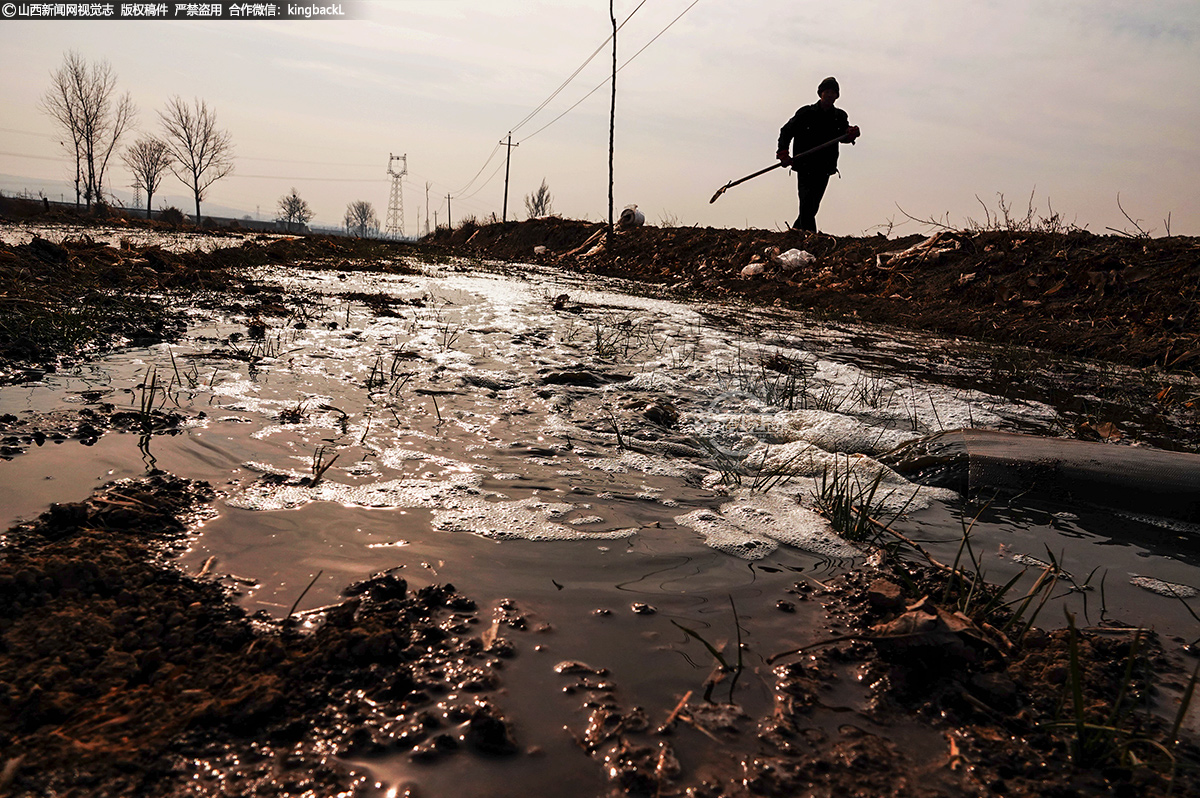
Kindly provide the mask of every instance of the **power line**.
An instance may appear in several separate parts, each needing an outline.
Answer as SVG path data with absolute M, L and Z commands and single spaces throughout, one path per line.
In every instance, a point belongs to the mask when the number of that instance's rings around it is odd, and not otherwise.
M 608 84 L 612 80 L 611 76 L 600 83 L 571 106 L 545 125 L 524 138 L 518 143 L 523 143 L 552 125 L 587 99 L 598 90 Z M 699 2 L 699 0 L 694 1 L 656 35 L 618 67 L 618 72 L 623 69 L 662 35 Z
M 248 156 L 235 156 L 241 160 L 274 162 L 279 163 L 290 163 L 312 165 L 325 165 L 341 167 L 372 167 L 372 164 L 331 162 L 323 161 L 312 161 L 289 159 L 268 158 Z M 43 156 L 9 152 L 0 152 L 0 155 L 47 160 L 60 160 L 62 157 Z M 45 134 L 35 133 L 0 127 L 0 131 L 16 133 L 26 133 L 30 135 L 44 136 L 50 138 L 56 138 Z M 256 175 L 240 175 L 244 177 L 269 177 Z M 299 180 L 306 179 L 323 179 L 321 178 L 290 178 Z M 345 180 L 342 178 L 328 178 L 332 180 Z
M 611 33 L 592 54 L 561 84 L 539 105 L 517 124 L 510 129 L 514 131 L 520 128 L 547 105 L 598 55 L 613 38 Z M 643 0 L 625 19 L 617 28 L 618 32 L 647 1 Z
M 44 156 L 18 153 L 8 152 L 0 152 L 0 155 L 14 157 L 32 159 L 56 161 L 62 161 L 64 156 Z
M 381 178 L 358 179 L 354 178 L 333 178 L 311 177 L 292 177 L 272 175 L 251 175 L 241 174 L 234 172 L 229 175 L 229 177 L 239 178 L 262 179 L 267 179 L 283 181 L 302 181 L 325 182 L 344 182 L 375 183 L 384 182 Z
M 348 163 L 292 159 L 270 158 L 238 155 L 237 158 L 243 160 L 259 161 L 283 163 L 292 163 L 314 165 L 326 165 L 344 167 L 356 167 L 377 168 L 377 164 L 355 163 Z
M 589 63 L 597 56 L 612 39 L 611 33 L 592 54 L 588 56 L 576 70 L 530 113 L 510 129 L 510 134 L 524 125 L 549 104 L 566 86 L 570 84 Z M 451 193 L 457 197 L 469 189 L 489 165 L 501 145 L 497 144 L 476 174 L 459 190 Z M 618 31 L 637 13 L 647 0 L 642 0 L 618 27 Z M 470 196 L 478 193 L 482 186 Z M 483 185 L 490 183 L 491 177 Z
M 39 132 L 22 130 L 4 127 L 0 127 L 0 131 L 4 132 L 35 136 L 57 140 L 61 138 L 60 136 Z
M 500 170 L 504 165 L 504 163 L 500 163 L 493 172 L 482 185 L 469 195 L 461 196 L 455 195 L 455 199 L 460 201 L 469 199 L 477 194 L 490 184 L 490 183 L 496 176 Z
M 457 191 L 451 192 L 452 194 L 457 195 L 467 190 L 487 167 L 491 160 L 498 151 L 501 144 L 497 143 L 481 168 L 471 179 L 467 184 Z

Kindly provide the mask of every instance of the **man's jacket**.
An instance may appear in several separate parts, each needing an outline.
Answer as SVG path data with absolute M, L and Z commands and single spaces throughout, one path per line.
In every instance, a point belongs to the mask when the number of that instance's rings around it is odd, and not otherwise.
M 792 154 L 800 153 L 845 134 L 849 128 L 848 114 L 838 107 L 823 109 L 819 102 L 799 108 L 794 116 L 781 128 L 777 150 L 786 150 L 792 143 Z M 792 169 L 801 174 L 814 175 L 832 175 L 837 171 L 838 145 L 832 145 L 792 163 Z

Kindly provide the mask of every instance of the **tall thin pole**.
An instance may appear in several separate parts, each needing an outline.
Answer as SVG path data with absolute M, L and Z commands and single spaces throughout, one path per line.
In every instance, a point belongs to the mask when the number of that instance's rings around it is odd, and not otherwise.
M 511 154 L 511 149 L 519 144 L 515 145 L 511 143 L 511 132 L 508 133 L 507 140 L 500 142 L 507 147 L 506 154 L 505 177 L 505 184 L 502 221 L 506 223 L 507 217 L 507 208 L 509 184 L 509 170 Z
M 447 203 L 447 224 L 448 228 L 452 228 L 451 199 L 451 195 L 448 193 L 446 197 Z
M 617 66 L 617 24 L 614 9 L 614 0 L 610 0 L 610 16 L 613 30 L 612 37 L 612 64 L 610 118 L 609 175 L 608 220 L 609 231 L 613 231 L 614 221 L 614 157 L 615 123 L 616 80 Z

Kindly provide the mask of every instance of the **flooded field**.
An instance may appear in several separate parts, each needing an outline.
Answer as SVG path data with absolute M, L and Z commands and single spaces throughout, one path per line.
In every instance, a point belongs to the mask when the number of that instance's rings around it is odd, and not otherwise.
M 225 230 L 206 232 L 165 231 L 136 227 L 119 228 L 90 225 L 55 224 L 13 224 L 0 227 L 0 241 L 9 245 L 25 245 L 38 238 L 58 244 L 65 240 L 83 237 L 115 247 L 120 246 L 122 241 L 134 247 L 157 246 L 176 252 L 199 250 L 210 250 L 223 247 L 236 247 L 252 240 L 275 240 L 285 236 L 249 231 L 233 232 Z
M 497 619 L 520 612 L 510 636 L 520 652 L 503 669 L 505 708 L 525 757 L 459 759 L 451 769 L 431 768 L 398 754 L 359 761 L 384 785 L 418 784 L 423 794 L 600 794 L 605 782 L 571 737 L 587 722 L 567 660 L 604 670 L 622 704 L 665 718 L 688 691 L 701 691 L 713 664 L 707 643 L 730 645 L 747 663 L 729 696 L 753 716 L 771 712 L 770 655 L 810 643 L 816 612 L 802 601 L 804 589 L 863 563 L 870 550 L 835 532 L 827 519 L 831 484 L 840 478 L 885 521 L 943 562 L 955 561 L 968 528 L 971 554 L 990 581 L 1003 583 L 1023 572 L 1029 585 L 1050 560 L 1067 572 L 1044 624 L 1062 623 L 1061 600 L 1089 624 L 1111 617 L 1191 641 L 1200 635 L 1192 605 L 1200 582 L 1200 526 L 1155 504 L 1117 508 L 967 479 L 967 491 L 913 481 L 881 461 L 900 445 L 963 427 L 1053 437 L 1076 433 L 1085 419 L 1103 447 L 1191 448 L 1190 434 L 1165 411 L 1121 405 L 1120 393 L 1103 388 L 1146 378 L 1141 372 L 1075 362 L 1056 373 L 1055 361 L 1032 352 L 825 322 L 782 310 L 681 303 L 639 294 L 632 284 L 581 279 L 545 267 L 421 262 L 418 275 L 386 275 L 349 270 L 259 269 L 246 296 L 197 298 L 184 308 L 189 330 L 177 343 L 125 350 L 0 390 L 0 416 L 30 428 L 66 413 L 132 414 L 126 429 L 77 440 L 44 435 L 0 461 L 0 518 L 6 526 L 38 516 L 50 503 L 78 501 L 105 482 L 158 470 L 211 483 L 219 496 L 178 562 L 185 571 L 221 579 L 247 610 L 278 618 L 297 612 L 313 625 L 350 583 L 391 570 L 413 587 L 451 582 Z M 685 765 L 698 768 L 718 745 L 697 733 L 676 748 Z M 1173 377 L 1174 391 L 1195 397 L 1200 385 Z

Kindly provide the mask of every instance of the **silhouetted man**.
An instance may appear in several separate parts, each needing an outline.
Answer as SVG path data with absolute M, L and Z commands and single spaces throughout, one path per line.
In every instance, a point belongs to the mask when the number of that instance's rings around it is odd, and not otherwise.
M 798 230 L 816 232 L 816 215 L 830 176 L 837 172 L 838 142 L 852 143 L 859 135 L 858 127 L 849 125 L 847 113 L 834 105 L 840 94 L 836 79 L 828 76 L 818 86 L 818 102 L 801 108 L 781 129 L 778 144 L 777 156 L 785 166 L 790 165 L 797 175 L 799 206 L 799 214 L 792 227 Z M 822 147 L 806 155 L 801 154 L 816 147 Z M 796 157 L 789 156 L 789 144 Z

